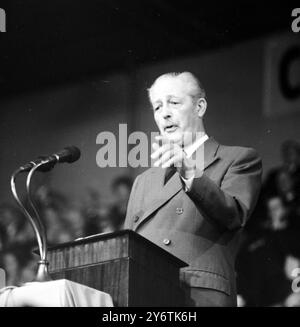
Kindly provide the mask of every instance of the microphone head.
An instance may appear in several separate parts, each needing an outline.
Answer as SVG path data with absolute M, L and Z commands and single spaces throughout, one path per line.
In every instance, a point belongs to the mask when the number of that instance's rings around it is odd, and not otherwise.
M 64 152 L 60 160 L 58 161 L 62 162 L 66 162 L 71 163 L 76 161 L 80 158 L 81 154 L 81 151 L 75 146 L 68 146 L 70 147 L 65 147 L 63 151 L 61 152 Z M 61 156 L 58 153 L 59 157 Z
M 42 172 L 46 172 L 51 170 L 59 161 L 61 163 L 66 162 L 71 163 L 76 161 L 80 158 L 81 154 L 80 150 L 75 146 L 68 146 L 70 147 L 66 147 L 61 151 L 50 156 L 39 156 L 37 160 L 33 161 L 30 162 L 25 165 L 20 167 L 20 171 L 23 172 L 27 172 L 31 170 L 32 168 L 43 161 L 45 161 L 46 162 L 37 169 L 37 170 Z

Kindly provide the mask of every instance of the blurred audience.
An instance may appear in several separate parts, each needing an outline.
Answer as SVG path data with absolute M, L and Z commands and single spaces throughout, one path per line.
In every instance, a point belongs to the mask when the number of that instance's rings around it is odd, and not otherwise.
M 300 216 L 300 148 L 300 143 L 294 140 L 288 140 L 282 143 L 281 150 L 282 163 L 280 166 L 273 169 L 268 173 L 265 181 L 263 187 L 262 193 L 267 196 L 270 194 L 279 194 L 284 201 L 289 205 L 294 212 L 296 216 Z M 297 223 L 299 227 L 299 223 L 297 222 Z
M 34 238 L 34 234 L 30 224 L 23 216 L 19 209 L 9 203 L 5 203 L 0 206 L 0 227 L 1 233 L 0 231 L 1 239 L 0 243 L 1 245 L 1 250 L 4 250 L 12 244 L 12 243 L 17 245 L 22 244 L 28 244 L 32 243 Z
M 34 201 L 46 230 L 47 238 L 47 244 L 50 246 L 67 242 L 90 235 L 107 232 L 112 232 L 121 229 L 125 218 L 127 205 L 131 189 L 132 183 L 131 179 L 125 175 L 114 179 L 111 186 L 113 196 L 112 203 L 103 203 L 100 194 L 97 190 L 90 188 L 87 191 L 82 203 L 75 203 L 66 196 L 44 185 L 37 188 Z M 33 254 L 33 249 L 37 249 L 37 244 L 32 226 L 16 205 L 8 203 L 4 203 L 0 205 L 0 267 L 5 269 L 7 277 L 7 285 L 14 285 L 18 286 L 25 282 L 29 282 L 34 279 L 37 266 L 38 257 Z
M 300 306 L 300 294 L 292 290 L 292 284 L 295 278 L 295 269 L 300 270 L 300 220 L 299 199 L 300 145 L 296 141 L 288 140 L 283 143 L 281 148 L 282 164 L 268 173 L 263 186 L 256 209 L 246 227 L 242 238 L 236 267 L 237 273 L 239 300 L 240 306 Z
M 299 231 L 289 228 L 289 209 L 283 200 L 277 195 L 269 197 L 266 201 L 266 205 L 267 219 L 265 223 L 263 232 L 254 237 L 240 249 L 237 264 L 237 270 L 239 274 L 239 291 L 248 306 L 283 306 L 286 298 L 292 293 L 290 275 L 287 265 L 292 266 L 291 262 L 292 258 L 300 258 L 300 254 Z

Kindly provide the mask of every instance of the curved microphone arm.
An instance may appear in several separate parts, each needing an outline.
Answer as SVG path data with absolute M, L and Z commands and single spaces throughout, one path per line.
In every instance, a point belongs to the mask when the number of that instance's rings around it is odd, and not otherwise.
M 30 223 L 34 230 L 35 235 L 37 239 L 39 250 L 40 256 L 42 259 L 43 255 L 43 243 L 41 235 L 39 230 L 39 226 L 37 223 L 30 214 L 20 200 L 16 190 L 15 179 L 16 181 L 16 176 L 23 171 L 23 170 L 19 168 L 12 174 L 11 179 L 11 187 L 12 193 L 16 201 L 24 214 L 29 220 Z
M 11 176 L 11 189 L 14 197 L 16 201 L 20 207 L 22 211 L 29 220 L 33 228 L 38 244 L 40 259 L 38 262 L 38 267 L 36 276 L 34 281 L 43 282 L 51 280 L 48 270 L 47 251 L 47 245 L 45 228 L 40 219 L 39 214 L 37 210 L 32 201 L 30 185 L 33 174 L 39 167 L 49 162 L 44 160 L 33 167 L 30 171 L 27 177 L 27 181 L 26 185 L 29 202 L 35 213 L 35 217 L 33 218 L 25 207 L 20 200 L 16 190 L 15 181 L 18 174 L 24 171 L 23 167 L 18 168 Z
M 45 158 L 46 157 L 39 157 L 37 161 L 32 161 L 17 169 L 11 176 L 11 188 L 14 198 L 29 221 L 33 228 L 38 244 L 40 259 L 38 263 L 38 269 L 35 281 L 39 281 L 42 282 L 51 280 L 51 276 L 49 275 L 48 268 L 49 263 L 47 260 L 47 241 L 45 228 L 40 218 L 39 213 L 32 199 L 31 182 L 33 175 L 37 169 L 46 172 L 53 168 L 54 165 L 59 162 L 63 163 L 64 162 L 72 163 L 80 158 L 80 150 L 74 146 L 65 148 L 61 151 Z M 30 169 L 26 182 L 26 187 L 29 204 L 32 208 L 35 217 L 32 216 L 21 202 L 17 193 L 15 184 L 16 176 L 20 173 L 28 171 Z
M 34 173 L 39 167 L 49 162 L 45 160 L 44 160 L 34 166 L 30 171 L 27 177 L 26 184 L 27 193 L 29 202 L 35 214 L 36 222 L 38 226 L 39 236 L 40 241 L 41 239 L 41 247 L 40 256 L 42 261 L 46 261 L 47 257 L 47 240 L 45 227 L 40 218 L 40 216 L 32 199 L 31 181 Z

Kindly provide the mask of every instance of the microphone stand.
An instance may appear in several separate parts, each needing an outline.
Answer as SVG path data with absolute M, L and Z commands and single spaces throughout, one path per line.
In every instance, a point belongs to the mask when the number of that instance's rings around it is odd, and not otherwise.
M 16 176 L 23 171 L 22 167 L 17 169 L 11 176 L 11 189 L 14 197 L 16 201 L 20 207 L 22 211 L 29 220 L 30 223 L 33 228 L 38 244 L 40 259 L 38 262 L 38 267 L 36 276 L 34 281 L 42 282 L 52 280 L 49 274 L 48 269 L 49 262 L 47 260 L 47 247 L 46 232 L 43 224 L 41 220 L 38 212 L 32 201 L 31 182 L 32 177 L 35 171 L 40 167 L 48 162 L 47 160 L 43 160 L 32 167 L 27 177 L 26 184 L 26 188 L 29 201 L 35 215 L 34 219 L 25 207 L 20 200 L 17 193 L 15 184 Z
M 32 195 L 31 182 L 33 175 L 37 169 L 48 162 L 47 160 L 43 160 L 43 161 L 34 166 L 30 171 L 27 177 L 26 184 L 27 193 L 28 197 L 29 203 L 33 209 L 34 212 L 36 217 L 36 220 L 39 226 L 39 232 L 41 240 L 41 245 L 42 245 L 40 253 L 40 259 L 42 259 L 38 261 L 38 268 L 37 275 L 35 280 L 38 281 L 47 281 L 52 280 L 52 279 L 49 274 L 48 269 L 49 263 L 47 260 L 47 242 L 46 231 L 44 225 L 41 220 L 38 211 L 35 206 L 32 199 Z

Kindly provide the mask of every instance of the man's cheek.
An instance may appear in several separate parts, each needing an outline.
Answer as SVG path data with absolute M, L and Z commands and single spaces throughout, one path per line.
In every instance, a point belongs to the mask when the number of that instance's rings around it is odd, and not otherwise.
M 162 127 L 160 127 L 161 125 L 158 118 L 154 117 L 155 122 L 159 129 Z

